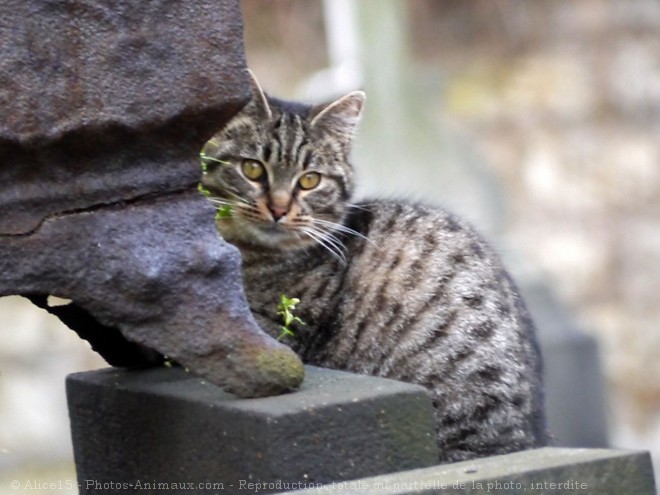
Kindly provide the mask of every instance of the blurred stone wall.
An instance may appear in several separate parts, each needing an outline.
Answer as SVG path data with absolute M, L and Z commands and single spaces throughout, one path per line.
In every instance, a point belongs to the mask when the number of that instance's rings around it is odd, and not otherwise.
M 75 494 L 79 492 L 69 482 L 75 482 L 75 477 L 64 384 L 64 377 L 71 372 L 98 368 L 106 366 L 103 360 L 89 348 L 88 344 L 67 328 L 55 317 L 35 307 L 27 299 L 16 296 L 0 298 L 0 338 L 2 342 L 0 349 L 0 495 L 19 492 L 11 488 L 11 482 L 19 478 L 23 482 L 30 480 L 46 483 L 55 483 L 53 490 L 43 489 L 39 493 Z
M 497 171 L 508 199 L 507 240 L 530 264 L 543 271 L 552 286 L 579 319 L 582 327 L 596 336 L 601 345 L 609 388 L 612 441 L 616 444 L 651 448 L 660 455 L 660 178 L 660 2 L 653 0 L 629 0 L 559 1 L 549 0 L 533 2 L 513 1 L 491 2 L 415 2 L 413 13 L 420 60 L 426 61 L 425 77 L 428 83 L 439 68 L 444 72 L 443 86 L 434 96 L 436 113 L 470 135 L 490 166 Z

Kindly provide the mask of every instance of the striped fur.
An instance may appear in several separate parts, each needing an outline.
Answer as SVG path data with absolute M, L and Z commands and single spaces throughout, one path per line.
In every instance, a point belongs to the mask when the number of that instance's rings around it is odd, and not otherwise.
M 219 232 L 242 251 L 245 285 L 251 309 L 264 329 L 278 337 L 281 325 L 275 309 L 281 294 L 302 300 L 296 312 L 305 322 L 287 342 L 310 364 L 402 380 L 423 385 L 429 390 L 435 405 L 441 461 L 450 462 L 537 447 L 545 444 L 540 357 L 531 321 L 513 283 L 494 252 L 471 228 L 442 210 L 404 202 L 376 201 L 350 205 L 354 177 L 348 160 L 353 130 L 358 120 L 364 96 L 355 92 L 328 106 L 310 107 L 266 98 L 254 82 L 254 99 L 206 145 L 205 154 L 221 161 L 208 160 L 203 182 L 218 205 L 232 204 L 232 217 L 218 220 Z M 266 174 L 260 181 L 248 180 L 240 170 L 245 159 L 262 163 Z M 304 191 L 297 180 L 309 170 L 321 174 L 319 186 Z M 275 210 L 285 215 L 276 219 Z

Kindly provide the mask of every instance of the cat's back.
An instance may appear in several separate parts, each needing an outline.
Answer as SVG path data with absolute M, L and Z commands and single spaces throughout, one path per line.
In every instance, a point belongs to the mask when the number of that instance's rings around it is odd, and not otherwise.
M 511 343 L 532 339 L 533 327 L 515 286 L 496 253 L 471 227 L 443 209 L 396 201 L 377 201 L 357 205 L 346 224 L 364 237 L 352 239 L 348 245 L 350 262 L 343 289 L 343 301 L 341 305 L 343 325 L 348 329 L 341 342 L 353 341 L 350 356 L 360 355 L 361 351 L 373 357 L 373 353 L 393 350 L 384 346 L 382 340 L 391 338 L 397 345 L 397 349 L 406 348 L 408 336 L 413 337 L 420 348 L 426 350 L 438 341 L 458 338 L 478 346 L 493 337 L 507 337 Z M 379 346 L 372 345 L 380 338 Z M 343 351 L 350 346 L 342 345 Z
M 469 226 L 450 213 L 440 208 L 400 201 L 382 200 L 359 205 L 346 220 L 349 226 L 363 235 L 368 240 L 360 242 L 360 248 L 351 251 L 351 261 L 354 271 L 365 272 L 380 275 L 391 283 L 390 289 L 398 288 L 404 297 L 404 292 L 414 288 L 419 291 L 421 282 L 428 281 L 428 291 L 437 294 L 449 279 L 460 274 L 473 276 L 480 279 L 491 276 L 494 270 L 501 268 L 498 258 L 480 236 Z M 465 281 L 464 287 L 478 285 L 478 281 Z
M 422 384 L 431 390 L 432 398 L 440 415 L 448 443 L 454 434 L 463 444 L 453 446 L 458 460 L 463 449 L 475 453 L 466 429 L 479 427 L 479 417 L 510 431 L 497 431 L 497 446 L 484 447 L 490 452 L 527 448 L 543 441 L 541 385 L 541 363 L 532 322 L 513 282 L 494 251 L 471 227 L 441 209 L 395 201 L 380 201 L 358 205 L 346 224 L 369 240 L 355 238 L 349 243 L 350 263 L 343 286 L 342 299 L 338 306 L 341 324 L 319 357 L 319 364 Z M 509 448 L 499 442 L 510 442 Z M 452 425 L 461 425 L 455 432 Z

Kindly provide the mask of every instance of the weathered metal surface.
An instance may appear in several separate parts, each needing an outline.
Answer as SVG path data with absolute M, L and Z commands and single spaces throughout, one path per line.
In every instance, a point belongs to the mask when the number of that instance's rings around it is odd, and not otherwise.
M 293 390 L 302 380 L 303 366 L 288 348 L 267 337 L 257 326 L 249 312 L 240 281 L 240 261 L 234 248 L 223 242 L 214 230 L 212 209 L 195 189 L 200 173 L 197 154 L 206 139 L 248 99 L 239 6 L 236 0 L 187 2 L 183 0 L 7 0 L 0 5 L 0 166 L 0 295 L 24 294 L 43 305 L 43 295 L 52 294 L 73 299 L 64 319 L 92 341 L 109 362 L 122 363 L 141 364 L 151 361 L 152 355 L 127 346 L 123 338 L 176 359 L 193 371 L 241 395 L 254 396 Z M 96 338 L 100 331 L 113 338 Z
M 236 1 L 130 0 L 9 0 L 0 2 L 0 157 L 0 233 L 24 233 L 32 231 L 48 215 L 192 185 L 198 179 L 198 167 L 191 161 L 206 138 L 244 103 L 247 93 L 240 12 Z

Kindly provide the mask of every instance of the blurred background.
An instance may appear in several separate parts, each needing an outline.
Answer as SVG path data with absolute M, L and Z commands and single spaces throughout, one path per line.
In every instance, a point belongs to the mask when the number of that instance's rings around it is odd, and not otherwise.
M 359 196 L 403 197 L 445 206 L 470 221 L 494 243 L 521 286 L 536 319 L 546 358 L 550 427 L 558 445 L 629 448 L 653 451 L 657 478 L 660 459 L 660 2 L 653 0 L 359 0 L 242 0 L 248 63 L 267 91 L 274 95 L 314 102 L 326 101 L 358 87 L 367 91 L 367 103 L 354 157 L 360 183 Z M 0 494 L 17 493 L 8 487 L 12 479 L 48 481 L 74 480 L 64 389 L 66 373 L 106 366 L 87 346 L 54 318 L 19 297 L 0 298 Z

